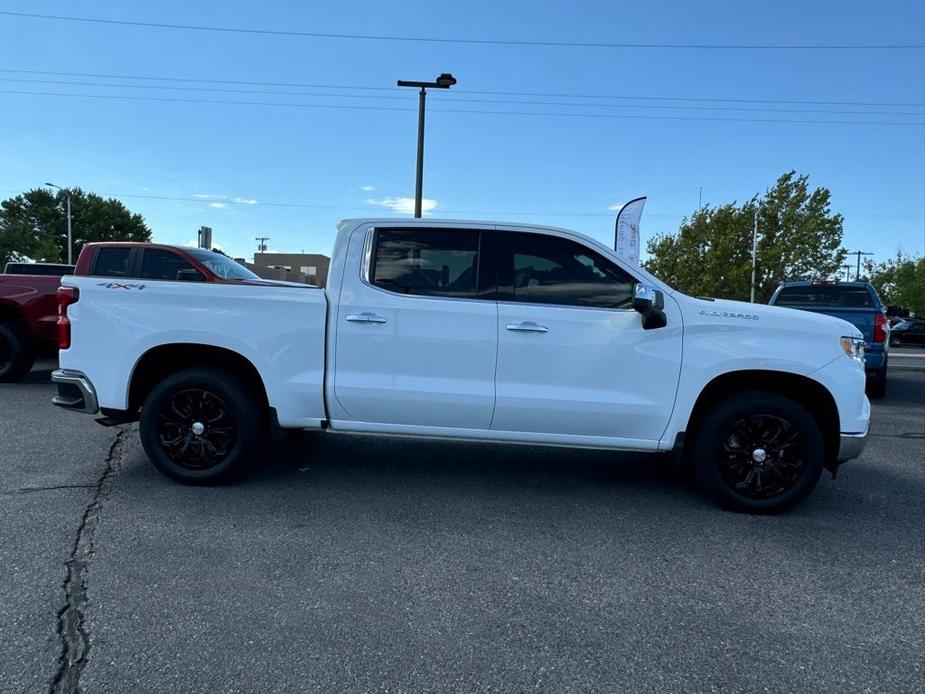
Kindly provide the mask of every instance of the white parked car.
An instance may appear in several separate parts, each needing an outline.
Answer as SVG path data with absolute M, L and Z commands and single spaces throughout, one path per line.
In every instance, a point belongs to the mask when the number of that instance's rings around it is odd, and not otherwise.
M 90 413 L 102 412 L 104 424 L 140 420 L 140 435 L 148 457 L 163 474 L 185 483 L 209 483 L 230 478 L 258 458 L 270 427 L 675 453 L 694 468 L 701 489 L 727 506 L 757 512 L 787 508 L 810 492 L 823 472 L 859 455 L 867 439 L 870 411 L 864 392 L 863 337 L 853 325 L 835 318 L 761 305 L 689 297 L 673 289 L 589 237 L 563 229 L 512 224 L 389 219 L 343 221 L 339 226 L 326 289 L 252 282 L 117 281 L 91 276 L 64 277 L 61 328 L 70 347 L 61 350 L 56 404 Z

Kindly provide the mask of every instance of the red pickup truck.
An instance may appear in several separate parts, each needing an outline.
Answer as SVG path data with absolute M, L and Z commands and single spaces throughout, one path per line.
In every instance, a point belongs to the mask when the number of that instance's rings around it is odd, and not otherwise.
M 57 343 L 57 331 L 56 326 L 58 310 L 56 296 L 62 275 L 26 274 L 0 274 L 0 382 L 16 382 L 28 373 L 32 366 L 37 352 L 44 349 L 53 351 Z
M 16 382 L 28 373 L 38 352 L 46 350 L 53 351 L 58 343 L 58 324 L 59 301 L 57 296 L 61 275 L 44 275 L 51 265 L 12 264 L 7 268 L 18 274 L 0 274 L 0 382 Z M 113 281 L 142 279 L 211 282 L 242 281 L 274 284 L 261 279 L 245 267 L 226 256 L 208 250 L 134 242 L 104 242 L 85 245 L 72 272 L 76 275 L 107 277 Z M 68 274 L 68 266 L 56 266 Z

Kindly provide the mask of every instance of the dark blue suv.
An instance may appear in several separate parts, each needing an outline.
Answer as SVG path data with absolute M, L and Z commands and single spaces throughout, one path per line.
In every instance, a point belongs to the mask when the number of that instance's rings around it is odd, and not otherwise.
M 865 354 L 865 367 L 868 378 L 868 392 L 871 397 L 880 398 L 885 397 L 886 387 L 889 344 L 889 326 L 882 303 L 873 286 L 866 282 L 812 281 L 790 281 L 781 283 L 770 299 L 769 304 L 787 307 L 835 316 L 853 324 L 862 332 L 866 341 Z

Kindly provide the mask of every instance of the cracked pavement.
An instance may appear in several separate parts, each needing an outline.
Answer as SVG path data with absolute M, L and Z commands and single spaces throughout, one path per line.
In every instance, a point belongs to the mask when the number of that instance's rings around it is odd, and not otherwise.
M 925 523 L 925 370 L 894 370 L 887 401 L 875 404 L 873 435 L 863 459 L 846 464 L 835 483 L 826 476 L 807 503 L 783 517 L 752 517 L 716 510 L 652 458 L 583 451 L 307 435 L 268 452 L 266 466 L 236 486 L 186 489 L 159 476 L 145 459 L 133 427 L 117 442 L 118 431 L 52 407 L 46 363 L 24 385 L 0 385 L 0 551 L 0 692 L 30 692 L 67 691 L 97 692 L 215 692 L 624 691 L 919 692 L 925 690 Z

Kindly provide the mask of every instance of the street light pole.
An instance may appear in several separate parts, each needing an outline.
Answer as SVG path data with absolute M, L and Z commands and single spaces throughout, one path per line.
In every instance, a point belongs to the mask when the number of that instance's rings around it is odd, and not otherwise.
M 73 265 L 72 223 L 71 198 L 70 191 L 62 188 L 52 183 L 46 182 L 45 185 L 55 188 L 66 194 L 67 224 L 67 264 Z
M 754 215 L 753 233 L 752 254 L 751 284 L 750 303 L 755 303 L 755 294 L 756 288 L 755 284 L 756 268 L 758 221 L 758 211 L 756 207 Z
M 424 149 L 425 114 L 426 108 L 426 91 L 424 87 L 421 87 L 419 95 L 419 109 L 416 166 L 415 201 L 415 207 L 414 218 L 422 218 L 423 173 Z
M 423 176 L 425 117 L 426 101 L 426 88 L 433 88 L 448 89 L 458 81 L 449 73 L 443 73 L 433 82 L 425 82 L 398 80 L 397 85 L 401 87 L 412 87 L 419 88 L 419 105 L 416 164 L 415 205 L 414 218 L 422 218 Z

